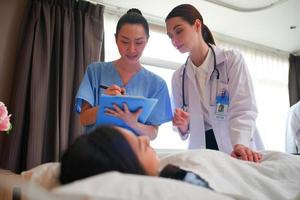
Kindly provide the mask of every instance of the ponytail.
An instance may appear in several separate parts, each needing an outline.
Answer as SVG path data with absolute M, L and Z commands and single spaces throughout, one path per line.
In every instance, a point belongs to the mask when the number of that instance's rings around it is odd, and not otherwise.
M 215 42 L 212 34 L 208 27 L 204 24 L 203 25 L 202 30 L 202 34 L 203 38 L 206 43 L 215 45 Z

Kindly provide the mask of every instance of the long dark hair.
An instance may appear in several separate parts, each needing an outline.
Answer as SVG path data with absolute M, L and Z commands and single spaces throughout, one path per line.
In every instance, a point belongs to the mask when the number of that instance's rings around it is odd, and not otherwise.
M 76 139 L 76 141 L 66 150 L 61 159 L 61 167 L 60 180 L 62 184 L 68 183 L 76 180 L 111 171 L 117 171 L 126 173 L 146 175 L 145 171 L 138 160 L 138 159 L 131 147 L 125 138 L 120 132 L 119 130 L 111 126 L 102 126 L 93 131 L 89 134 L 85 134 Z
M 119 20 L 117 24 L 116 31 L 116 37 L 118 37 L 118 34 L 120 30 L 124 24 L 138 24 L 142 25 L 144 29 L 148 39 L 149 37 L 149 26 L 147 21 L 143 16 L 140 10 L 135 8 L 131 8 L 133 9 L 129 9 L 126 14 L 123 15 Z
M 201 21 L 202 25 L 202 30 L 201 30 L 203 38 L 206 43 L 214 44 L 215 46 L 215 42 L 212 34 L 208 27 L 204 24 L 203 18 L 199 11 L 193 6 L 189 4 L 182 4 L 178 6 L 177 6 L 171 10 L 171 11 L 167 16 L 165 20 L 165 22 L 169 19 L 175 17 L 180 17 L 191 25 L 192 25 L 195 23 L 196 19 L 199 19 Z

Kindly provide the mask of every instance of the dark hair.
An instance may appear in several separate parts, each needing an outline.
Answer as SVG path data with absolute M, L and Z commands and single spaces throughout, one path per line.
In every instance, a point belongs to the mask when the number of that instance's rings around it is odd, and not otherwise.
M 129 24 L 138 24 L 142 25 L 144 29 L 147 36 L 148 38 L 149 36 L 149 26 L 147 21 L 143 16 L 140 10 L 135 8 L 131 8 L 133 9 L 129 9 L 126 14 L 123 15 L 119 20 L 117 24 L 116 31 L 116 37 L 117 37 L 119 32 L 123 25 L 128 23 Z
M 202 34 L 203 38 L 206 43 L 214 44 L 215 46 L 215 42 L 212 34 L 208 27 L 204 24 L 202 15 L 200 13 L 195 7 L 189 4 L 182 4 L 178 6 L 177 6 L 171 10 L 171 11 L 167 16 L 165 20 L 166 21 L 171 18 L 176 17 L 180 17 L 191 25 L 192 25 L 195 23 L 196 19 L 199 19 L 201 21 L 202 25 Z
M 60 180 L 62 184 L 68 183 L 76 180 L 111 171 L 117 171 L 125 173 L 138 174 L 146 175 L 145 171 L 138 160 L 136 155 L 127 141 L 120 131 L 112 126 L 103 126 L 96 129 L 89 134 L 85 134 L 76 139 L 76 141 L 66 150 L 61 159 L 61 165 Z

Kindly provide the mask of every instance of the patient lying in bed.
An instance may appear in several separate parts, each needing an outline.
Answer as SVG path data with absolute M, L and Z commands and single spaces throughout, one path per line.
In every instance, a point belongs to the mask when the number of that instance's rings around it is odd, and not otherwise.
M 60 180 L 63 184 L 72 182 L 76 180 L 111 171 L 116 171 L 124 173 L 143 175 L 158 176 L 180 180 L 211 189 L 208 182 L 195 173 L 181 169 L 174 165 L 168 164 L 159 172 L 159 160 L 154 150 L 150 145 L 148 137 L 143 136 L 137 137 L 131 132 L 123 128 L 111 126 L 102 126 L 93 131 L 92 133 L 83 135 L 76 140 L 63 155 L 61 161 L 61 167 Z
M 114 198 L 130 194 L 130 199 L 150 198 L 151 199 L 167 199 L 171 198 L 178 199 L 193 199 L 196 197 L 204 197 L 204 199 L 276 199 L 300 199 L 300 158 L 296 156 L 274 151 L 267 151 L 261 152 L 263 156 L 261 163 L 256 163 L 235 159 L 222 152 L 210 150 L 192 150 L 173 155 L 168 156 L 158 160 L 154 151 L 149 145 L 149 140 L 143 137 L 137 137 L 125 130 L 113 127 L 103 127 L 90 136 L 86 135 L 81 138 L 66 152 L 62 158 L 60 179 L 62 183 L 67 183 L 87 177 L 92 176 L 93 177 L 67 185 L 55 191 L 61 192 L 64 191 L 79 191 L 86 190 L 93 191 L 97 190 L 97 194 L 103 193 L 107 193 L 107 191 L 116 190 Z M 184 175 L 190 172 L 198 177 L 192 181 L 186 181 L 194 184 L 198 179 L 202 188 L 189 183 L 190 186 L 161 179 L 154 179 L 149 177 L 162 175 L 166 171 L 165 177 L 176 179 L 177 176 L 181 174 L 180 170 L 182 170 Z M 181 166 L 178 174 L 178 167 L 174 173 L 165 166 Z M 181 175 L 179 180 L 185 180 L 185 176 Z M 86 145 L 94 147 L 85 149 Z M 156 191 L 156 195 L 148 193 L 152 193 Z M 92 188 L 87 189 L 86 185 Z M 141 176 L 139 175 L 151 175 L 149 176 Z M 117 171 L 122 173 L 113 172 L 111 171 Z M 103 175 L 95 175 L 103 173 Z
M 26 176 L 31 179 L 29 183 L 38 183 L 44 190 L 37 189 L 29 184 L 23 185 L 20 191 L 32 199 L 78 200 L 101 199 L 126 199 L 130 200 L 151 199 L 170 199 L 174 200 L 213 199 L 221 200 L 234 199 L 300 200 L 300 156 L 292 155 L 281 152 L 271 151 L 261 151 L 263 156 L 262 161 L 258 163 L 243 161 L 233 158 L 226 154 L 218 151 L 206 150 L 190 150 L 175 154 L 171 154 L 161 158 L 158 162 L 155 152 L 147 145 L 147 141 L 136 141 L 137 146 L 133 146 L 133 141 L 129 142 L 126 137 L 131 137 L 122 134 L 120 129 L 112 129 L 119 138 L 113 142 L 107 136 L 107 144 L 100 147 L 92 139 L 88 142 L 92 142 L 94 147 L 100 148 L 104 155 L 95 152 L 99 150 L 89 150 L 89 154 L 111 160 L 107 164 L 94 170 L 86 169 L 86 166 L 90 166 L 95 161 L 93 157 L 89 157 L 83 158 L 82 163 L 73 162 L 74 168 L 63 163 L 46 163 L 23 173 L 22 176 Z M 212 189 L 168 178 L 162 178 L 157 176 L 170 164 L 181 167 L 179 168 L 185 172 L 192 172 L 200 177 Z M 6 182 L 5 179 L 0 173 L 0 190 Z M 85 154 L 88 149 L 77 148 L 77 154 Z M 71 182 L 68 184 L 59 185 L 58 180 L 60 176 L 63 183 Z M 63 159 L 72 159 L 78 156 L 69 154 L 70 158 L 64 157 Z M 141 163 L 148 162 L 146 167 Z M 100 134 L 96 137 L 106 137 Z M 139 148 L 138 152 L 132 148 Z M 120 162 L 120 158 L 125 160 Z M 60 174 L 60 164 L 62 171 Z M 146 161 L 140 161 L 147 158 Z M 14 186 L 18 184 L 12 183 Z

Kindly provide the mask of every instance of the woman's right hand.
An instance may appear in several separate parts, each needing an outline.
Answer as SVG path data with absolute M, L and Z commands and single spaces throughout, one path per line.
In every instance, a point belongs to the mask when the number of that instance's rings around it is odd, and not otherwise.
M 105 94 L 114 96 L 117 95 L 124 95 L 126 93 L 126 89 L 124 88 L 122 88 L 117 85 L 114 84 L 112 85 L 105 90 Z
M 183 109 L 177 108 L 175 111 L 174 116 L 172 121 L 174 126 L 175 126 L 180 129 L 180 130 L 182 133 L 186 133 L 188 130 L 188 128 L 190 117 L 189 113 L 182 110 Z

